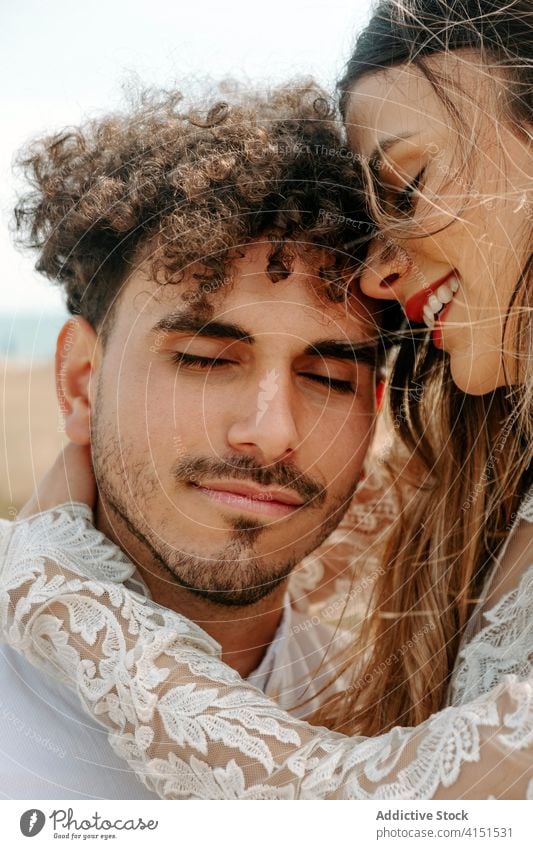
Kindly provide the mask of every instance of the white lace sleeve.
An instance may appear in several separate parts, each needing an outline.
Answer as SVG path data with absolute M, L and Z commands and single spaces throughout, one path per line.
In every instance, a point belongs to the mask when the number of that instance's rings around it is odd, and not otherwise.
M 490 691 L 467 703 L 448 707 L 414 729 L 397 728 L 377 738 L 347 737 L 291 718 L 218 659 L 218 646 L 197 625 L 127 589 L 122 583 L 133 571 L 122 553 L 91 526 L 91 511 L 79 507 L 70 512 L 62 507 L 0 529 L 0 627 L 3 638 L 35 665 L 76 689 L 88 712 L 107 728 L 112 749 L 138 774 L 148 788 L 163 798 L 183 799 L 200 798 L 320 799 L 527 798 L 533 797 L 533 681 L 528 657 L 520 674 L 505 675 Z M 533 605 L 533 570 L 529 570 L 528 605 Z

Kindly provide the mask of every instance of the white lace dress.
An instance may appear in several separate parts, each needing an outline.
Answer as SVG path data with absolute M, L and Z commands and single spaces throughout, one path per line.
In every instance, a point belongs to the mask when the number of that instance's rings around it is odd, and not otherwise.
M 415 728 L 397 728 L 374 738 L 346 736 L 293 719 L 219 660 L 219 647 L 208 635 L 184 617 L 160 606 L 121 583 L 132 578 L 133 568 L 120 550 L 91 526 L 92 512 L 82 505 L 62 506 L 32 518 L 0 526 L 0 636 L 36 666 L 77 691 L 87 711 L 108 730 L 110 744 L 152 792 L 169 799 L 338 799 L 533 798 L 533 562 L 523 569 L 514 587 L 489 610 L 481 610 L 481 624 L 460 651 L 450 687 L 449 706 Z M 521 508 L 520 521 L 533 521 L 533 499 L 530 495 Z

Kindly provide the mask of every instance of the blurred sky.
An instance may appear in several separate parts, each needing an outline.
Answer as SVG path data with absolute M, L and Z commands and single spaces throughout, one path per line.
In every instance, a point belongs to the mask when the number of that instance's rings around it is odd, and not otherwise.
M 310 73 L 331 87 L 349 54 L 353 39 L 369 15 L 370 0 L 269 0 L 262 2 L 251 0 L 125 0 L 25 0 L 13 4 L 12 0 L 0 0 L 0 55 L 2 132 L 0 136 L 0 252 L 3 261 L 0 288 L 0 313 L 61 308 L 60 292 L 33 271 L 33 256 L 15 251 L 8 229 L 16 186 L 12 170 L 13 153 L 31 136 L 59 128 L 121 105 L 123 99 L 122 84 L 134 76 L 144 83 L 168 86 L 177 80 L 208 75 L 216 78 L 229 75 L 244 79 L 280 81 L 293 75 Z

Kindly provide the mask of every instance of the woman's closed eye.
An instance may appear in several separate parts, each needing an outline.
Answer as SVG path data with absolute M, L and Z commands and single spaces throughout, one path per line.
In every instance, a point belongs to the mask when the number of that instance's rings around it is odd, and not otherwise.
M 172 360 L 180 365 L 193 370 L 198 369 L 216 369 L 235 364 L 235 361 L 221 357 L 214 358 L 188 354 L 181 351 L 174 351 L 172 354 Z M 355 393 L 355 389 L 354 385 L 351 381 L 334 378 L 324 375 L 307 372 L 299 372 L 299 376 L 324 386 L 328 389 L 341 393 Z
M 402 213 L 407 214 L 412 213 L 415 207 L 417 198 L 423 183 L 423 177 L 427 168 L 423 168 L 410 183 L 400 190 L 396 187 L 391 187 L 392 201 L 395 209 Z

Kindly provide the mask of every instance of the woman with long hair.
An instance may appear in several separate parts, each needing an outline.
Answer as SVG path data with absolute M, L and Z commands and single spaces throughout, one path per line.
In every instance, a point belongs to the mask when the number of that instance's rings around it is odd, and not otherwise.
M 531 798 L 533 794 L 533 587 L 531 225 L 533 204 L 528 195 L 531 161 L 533 16 L 525 0 L 501 4 L 487 0 L 386 0 L 379 4 L 358 42 L 340 86 L 341 108 L 353 152 L 367 180 L 369 205 L 376 228 L 359 285 L 368 296 L 400 301 L 411 324 L 390 368 L 391 449 L 387 460 L 398 494 L 398 511 L 357 642 L 364 648 L 353 667 L 352 685 L 324 704 L 319 717 L 328 729 L 293 719 L 220 662 L 214 641 L 185 618 L 138 598 L 119 583 L 104 582 L 96 568 L 77 568 L 74 543 L 81 530 L 91 537 L 90 513 L 52 508 L 44 532 L 38 516 L 17 522 L 10 533 L 1 581 L 3 636 L 32 662 L 76 688 L 87 710 L 109 730 L 110 743 L 150 789 L 163 798 Z M 74 498 L 82 499 L 90 477 L 86 458 L 70 451 L 70 480 L 79 476 L 80 490 L 65 488 L 60 466 L 49 481 L 46 507 Z M 53 542 L 54 520 L 64 542 L 73 539 L 72 555 L 61 562 Z M 58 631 L 55 642 L 39 638 L 44 616 Z M 75 615 L 83 603 L 92 613 L 90 629 Z M 410 462 L 394 447 L 400 439 L 409 450 Z

